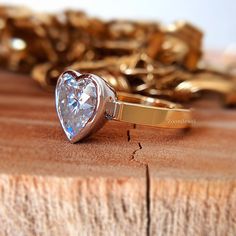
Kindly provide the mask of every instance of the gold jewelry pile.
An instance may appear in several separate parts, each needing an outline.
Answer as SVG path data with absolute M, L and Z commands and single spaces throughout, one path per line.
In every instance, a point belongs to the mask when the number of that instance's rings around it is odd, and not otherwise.
M 226 105 L 236 105 L 236 89 L 235 76 L 229 73 L 222 73 L 205 68 L 201 61 L 202 52 L 201 45 L 203 33 L 194 26 L 186 22 L 179 22 L 165 27 L 159 23 L 153 22 L 123 21 L 104 21 L 89 17 L 82 12 L 76 11 L 67 11 L 57 14 L 39 14 L 23 7 L 11 7 L 1 6 L 0 11 L 0 67 L 17 72 L 30 73 L 34 79 L 47 89 L 53 88 L 59 75 L 67 68 L 98 74 L 105 79 L 118 91 L 137 93 L 148 96 L 168 99 L 174 101 L 184 102 L 201 95 L 205 91 L 221 93 Z

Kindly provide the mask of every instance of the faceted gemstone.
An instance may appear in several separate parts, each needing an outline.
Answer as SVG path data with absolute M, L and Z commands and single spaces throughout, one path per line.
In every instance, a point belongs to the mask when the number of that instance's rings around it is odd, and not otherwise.
M 69 73 L 65 73 L 61 78 L 57 86 L 56 90 L 57 108 L 58 114 L 65 132 L 70 140 L 74 138 L 86 125 L 89 120 L 93 117 L 96 108 L 97 102 L 97 90 L 94 82 L 89 78 L 83 78 L 76 80 L 74 76 Z

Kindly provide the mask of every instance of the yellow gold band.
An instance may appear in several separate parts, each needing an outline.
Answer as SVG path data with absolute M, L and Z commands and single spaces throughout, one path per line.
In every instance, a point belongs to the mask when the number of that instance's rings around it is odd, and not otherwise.
M 159 127 L 164 128 L 186 128 L 190 126 L 191 122 L 191 111 L 188 109 L 183 109 L 180 105 L 160 99 L 156 99 L 139 95 L 128 94 L 124 93 L 118 93 L 118 101 L 114 103 L 114 110 L 113 119 L 120 121 L 126 122 L 143 125 Z

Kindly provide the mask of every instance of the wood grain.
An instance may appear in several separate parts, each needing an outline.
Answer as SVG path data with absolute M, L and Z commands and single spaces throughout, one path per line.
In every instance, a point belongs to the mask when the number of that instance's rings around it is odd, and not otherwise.
M 28 77 L 4 72 L 0 72 L 0 231 L 0 235 L 137 235 L 236 235 L 236 110 L 221 109 L 216 100 L 196 102 L 193 123 L 193 128 L 187 131 L 180 131 L 156 129 L 115 122 L 108 122 L 104 128 L 90 138 L 83 142 L 75 145 L 70 144 L 66 139 L 61 129 L 55 113 L 53 95 L 43 91 Z

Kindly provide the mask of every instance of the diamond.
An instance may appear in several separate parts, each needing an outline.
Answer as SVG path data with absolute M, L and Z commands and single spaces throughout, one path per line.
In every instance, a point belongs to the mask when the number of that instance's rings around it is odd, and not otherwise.
M 88 122 L 94 115 L 97 104 L 97 91 L 96 86 L 92 79 L 88 77 L 77 77 L 70 73 L 66 72 L 61 76 L 56 89 L 56 95 L 57 111 L 63 128 L 68 138 L 71 140 L 78 135 L 81 130 L 85 127 Z

